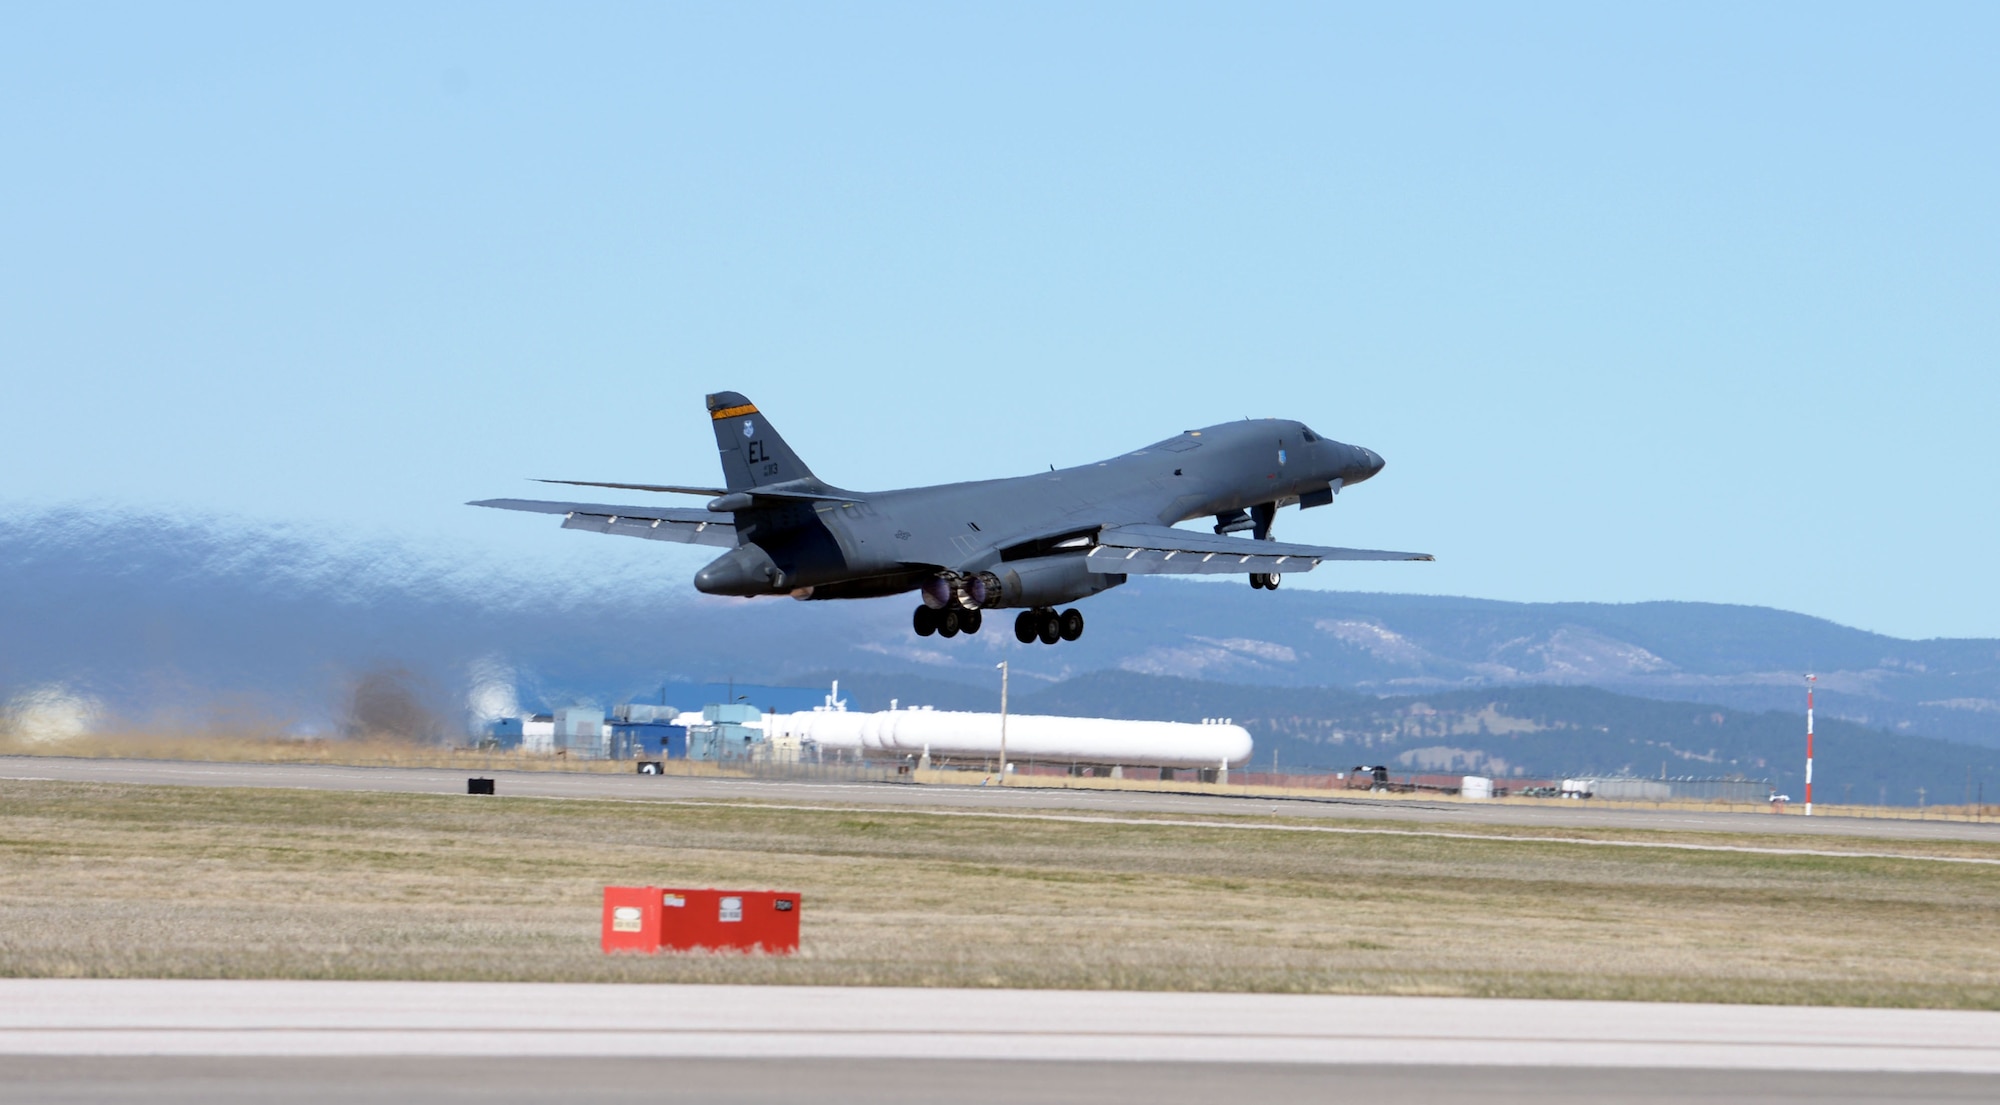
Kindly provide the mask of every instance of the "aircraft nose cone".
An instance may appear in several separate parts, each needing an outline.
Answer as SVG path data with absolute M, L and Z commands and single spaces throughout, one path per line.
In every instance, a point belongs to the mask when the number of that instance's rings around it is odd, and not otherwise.
M 1385 463 L 1382 457 L 1371 449 L 1355 446 L 1348 460 L 1348 467 L 1343 477 L 1348 486 L 1370 479 L 1383 468 Z

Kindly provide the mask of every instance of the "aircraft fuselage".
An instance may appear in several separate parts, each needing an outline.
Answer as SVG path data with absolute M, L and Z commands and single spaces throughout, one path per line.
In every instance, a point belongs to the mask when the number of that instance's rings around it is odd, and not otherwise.
M 1004 561 L 1058 553 L 1061 542 L 1112 522 L 1166 524 L 1284 504 L 1365 481 L 1382 469 L 1382 458 L 1367 449 L 1319 437 L 1298 421 L 1262 419 L 1221 424 L 1186 433 L 1092 464 L 1017 477 L 863 493 L 826 488 L 852 500 L 790 503 L 735 515 L 741 546 L 696 576 L 695 586 L 706 593 L 747 596 L 790 593 L 802 598 L 870 597 L 912 590 L 940 572 L 959 574 L 989 571 Z M 1090 594 L 1124 580 L 1080 580 Z
M 1300 422 L 1278 419 L 1244 420 L 1193 430 L 1096 463 L 1012 478 L 857 493 L 821 482 L 747 396 L 723 391 L 706 397 L 725 485 L 721 488 L 560 480 L 550 482 L 671 494 L 712 496 L 706 509 L 494 498 L 473 505 L 563 515 L 563 527 L 728 549 L 696 574 L 694 584 L 707 594 L 749 597 L 787 594 L 800 599 L 869 598 L 918 590 L 923 600 L 911 615 L 918 636 L 979 633 L 986 610 L 1017 609 L 1013 632 L 1021 642 L 1077 640 L 1083 632 L 1082 614 L 1056 607 L 1121 584 L 1132 574 L 1244 574 L 1255 588 L 1276 589 L 1284 573 L 1309 571 L 1325 560 L 1429 560 L 1428 554 L 1283 543 L 1271 534 L 1280 506 L 1323 507 L 1341 490 L 1377 475 L 1384 461 L 1370 450 L 1321 437 Z M 1213 516 L 1212 529 L 1177 528 L 1180 521 Z

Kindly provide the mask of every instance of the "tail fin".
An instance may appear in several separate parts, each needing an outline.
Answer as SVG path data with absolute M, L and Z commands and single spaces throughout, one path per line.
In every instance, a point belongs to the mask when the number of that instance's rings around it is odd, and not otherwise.
M 740 393 L 721 392 L 707 396 L 707 405 L 716 435 L 725 485 L 729 491 L 741 491 L 772 484 L 815 477 L 752 403 Z

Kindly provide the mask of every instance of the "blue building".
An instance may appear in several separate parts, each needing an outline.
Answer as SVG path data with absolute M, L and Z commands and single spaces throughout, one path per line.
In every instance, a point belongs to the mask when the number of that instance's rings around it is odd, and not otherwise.
M 687 727 L 671 723 L 681 712 L 673 707 L 636 703 L 626 703 L 614 707 L 611 723 L 611 754 L 613 758 L 654 760 L 683 759 L 687 757 Z
M 749 759 L 751 742 L 762 738 L 762 726 L 752 727 L 749 723 L 762 721 L 762 714 L 756 707 L 742 704 L 714 704 L 703 709 L 703 724 L 688 727 L 689 757 L 697 760 L 728 761 Z

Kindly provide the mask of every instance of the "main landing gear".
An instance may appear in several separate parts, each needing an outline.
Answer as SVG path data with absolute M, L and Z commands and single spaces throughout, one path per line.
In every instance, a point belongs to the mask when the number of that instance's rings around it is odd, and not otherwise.
M 948 638 L 956 636 L 961 632 L 968 634 L 977 634 L 984 619 L 979 609 L 965 609 L 954 606 L 934 609 L 926 605 L 919 605 L 913 615 L 913 629 L 918 635 L 927 637 L 935 634 Z
M 1017 640 L 1025 644 L 1038 640 L 1051 646 L 1059 641 L 1077 641 L 1084 631 L 1084 618 L 1080 611 L 1073 608 L 1059 612 L 1051 608 L 1041 607 L 1022 611 L 1016 618 L 1014 629 Z M 978 634 L 983 621 L 983 612 L 979 609 L 951 605 L 938 608 L 920 604 L 912 614 L 912 626 L 917 635 L 924 637 L 937 636 L 951 638 L 961 633 Z
M 1059 613 L 1051 608 L 1038 608 L 1021 612 L 1016 618 L 1015 633 L 1018 641 L 1025 644 L 1039 639 L 1042 643 L 1053 645 L 1059 640 L 1076 641 L 1082 636 L 1085 622 L 1080 611 L 1073 608 Z
M 1282 576 L 1278 573 L 1251 573 L 1249 576 L 1250 584 L 1253 588 L 1274 590 L 1278 589 Z

